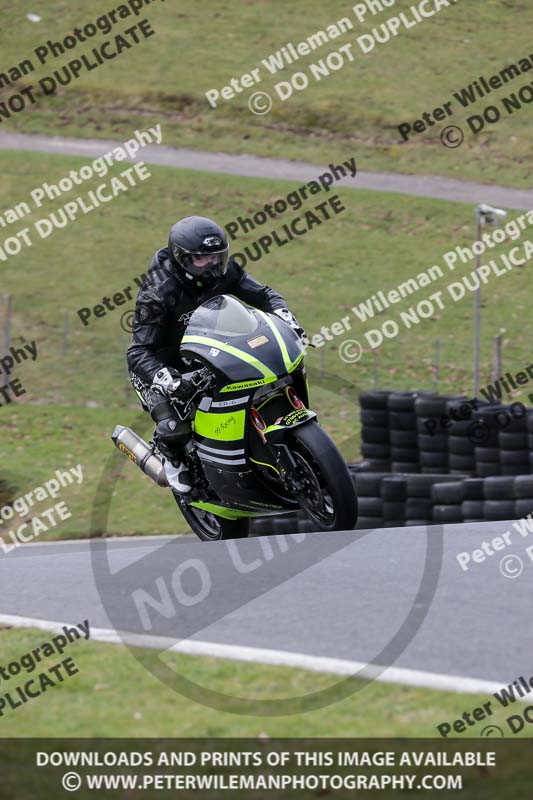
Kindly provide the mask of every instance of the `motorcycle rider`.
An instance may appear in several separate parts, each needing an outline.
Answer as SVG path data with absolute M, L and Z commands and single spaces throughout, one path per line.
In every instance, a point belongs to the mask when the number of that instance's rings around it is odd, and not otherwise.
M 128 349 L 127 358 L 131 380 L 145 410 L 149 412 L 156 424 L 154 438 L 163 454 L 165 471 L 170 485 L 179 493 L 188 493 L 193 486 L 184 461 L 183 450 L 191 436 L 190 401 L 209 384 L 210 374 L 207 369 L 197 369 L 185 379 L 181 374 L 187 371 L 187 365 L 179 355 L 179 345 L 193 311 L 208 299 L 220 294 L 230 294 L 250 305 L 266 312 L 274 313 L 291 326 L 307 342 L 304 330 L 290 311 L 284 298 L 271 288 L 258 282 L 229 256 L 229 245 L 224 229 L 210 219 L 199 216 L 192 216 L 180 220 L 171 228 L 168 245 L 158 250 L 151 261 L 146 277 L 138 293 L 132 327 L 132 341 Z

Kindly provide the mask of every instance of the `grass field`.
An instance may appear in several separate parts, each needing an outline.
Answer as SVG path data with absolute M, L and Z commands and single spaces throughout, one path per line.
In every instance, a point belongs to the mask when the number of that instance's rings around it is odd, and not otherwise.
M 243 746 L 247 751 L 277 746 L 271 739 L 294 737 L 295 742 L 284 741 L 283 749 L 307 750 L 306 740 L 317 738 L 338 739 L 325 749 L 414 752 L 443 750 L 443 741 L 436 727 L 445 722 L 451 723 L 491 700 L 497 706 L 492 697 L 429 691 L 377 683 L 353 682 L 354 693 L 326 708 L 277 718 L 223 713 L 203 704 L 193 704 L 185 697 L 163 685 L 123 647 L 80 641 L 63 652 L 74 660 L 78 673 L 15 710 L 7 707 L 0 719 L 4 767 L 0 789 L 0 798 L 55 798 L 65 767 L 36 769 L 33 750 L 58 753 L 76 750 L 105 754 L 118 749 L 157 753 L 164 747 L 169 751 L 201 752 L 209 749 L 238 751 Z M 167 654 L 163 659 L 179 675 L 226 694 L 242 696 L 244 686 L 248 698 L 297 697 L 336 685 L 335 676 L 206 658 L 201 659 Z M 464 774 L 461 795 L 468 800 L 482 796 L 488 800 L 528 796 L 530 781 L 523 747 L 507 742 L 505 751 L 498 751 L 497 768 L 424 768 L 415 774 Z M 17 659 L 50 638 L 44 631 L 1 629 L 2 663 Z M 460 752 L 494 750 L 490 742 L 472 740 L 480 735 L 485 723 L 480 721 L 463 734 L 450 736 Z M 504 719 L 511 714 L 523 713 L 523 703 L 508 709 L 496 709 L 489 721 L 507 731 L 508 739 L 527 737 L 527 728 L 513 738 Z M 119 767 L 81 768 L 79 774 L 152 774 L 152 769 Z M 208 767 L 199 770 L 175 768 L 173 774 L 237 773 L 237 769 Z M 335 770 L 343 774 L 380 774 L 379 766 L 371 771 L 352 768 Z M 108 742 L 108 738 L 145 739 L 136 746 L 123 742 Z M 304 798 L 318 797 L 316 790 L 302 791 L 297 796 Z M 50 658 L 38 668 L 45 671 L 59 659 Z M 276 796 L 289 799 L 295 792 L 281 791 Z M 117 792 L 101 790 L 98 796 L 111 797 Z M 183 797 L 197 797 L 199 792 L 182 791 Z M 420 797 L 433 797 L 433 792 L 420 791 Z M 230 736 L 245 742 L 225 742 Z M 158 791 L 157 796 L 171 796 L 170 792 Z M 43 740 L 25 744 L 23 738 Z M 85 738 L 92 740 L 87 743 L 72 741 Z M 142 796 L 154 797 L 148 788 Z M 368 798 L 373 792 L 356 792 Z M 82 787 L 79 797 L 89 796 Z M 226 793 L 220 791 L 213 795 L 222 798 Z
M 324 708 L 276 718 L 221 712 L 206 704 L 192 703 L 188 698 L 162 684 L 124 647 L 83 641 L 78 641 L 65 650 L 63 657 L 71 656 L 80 672 L 19 709 L 6 711 L 0 719 L 0 736 L 4 738 L 19 737 L 133 737 L 242 736 L 299 737 L 304 730 L 307 737 L 366 737 L 371 730 L 373 737 L 438 737 L 437 725 L 457 719 L 466 711 L 481 705 L 491 697 L 431 691 L 374 682 L 353 681 L 353 694 Z M 162 658 L 178 675 L 230 697 L 246 697 L 257 701 L 281 698 L 297 698 L 335 686 L 340 682 L 337 676 L 216 659 L 190 657 L 167 653 Z M 3 664 L 15 660 L 51 636 L 43 631 L 4 629 L 0 631 Z M 520 705 L 511 710 L 500 708 L 494 700 L 494 714 L 488 722 L 501 725 L 510 713 L 518 713 Z M 483 722 L 457 737 L 479 736 Z M 60 658 L 51 657 L 41 664 L 45 671 Z M 138 651 L 139 658 L 156 658 L 152 651 Z M 114 714 L 109 714 L 110 703 Z
M 531 107 L 526 104 L 475 136 L 466 125 L 466 117 L 500 101 L 529 83 L 527 72 L 465 110 L 451 95 L 482 76 L 486 79 L 531 53 L 529 33 L 533 12 L 526 0 L 471 0 L 450 7 L 410 29 L 401 28 L 396 37 L 365 55 L 355 40 L 403 9 L 408 15 L 412 0 L 400 0 L 390 9 L 359 23 L 348 4 L 335 0 L 327 4 L 312 0 L 303 7 L 278 1 L 252 0 L 244 4 L 200 6 L 190 0 L 176 6 L 156 2 L 144 11 L 156 34 L 95 70 L 82 72 L 79 79 L 1 123 L 2 130 L 82 136 L 128 138 L 135 128 L 162 122 L 167 144 L 180 147 L 301 159 L 324 165 L 334 158 L 356 157 L 359 169 L 442 175 L 527 188 L 531 183 L 533 160 L 529 140 Z M 25 5 L 14 1 L 3 3 L 0 42 L 4 70 L 32 57 L 36 67 L 15 86 L 5 87 L 0 99 L 9 98 L 11 91 L 33 84 L 133 23 L 129 18 L 107 36 L 101 35 L 40 66 L 33 51 L 50 39 L 63 39 L 71 30 L 110 10 L 106 0 L 96 0 L 89 8 L 80 0 L 54 1 L 39 9 L 42 19 L 37 25 L 27 20 Z M 289 42 L 295 45 L 346 16 L 355 27 L 272 76 L 260 62 Z M 308 87 L 282 103 L 273 86 L 351 42 L 354 61 L 317 82 L 313 77 Z M 261 82 L 212 110 L 204 94 L 259 66 Z M 402 144 L 397 128 L 403 122 L 413 122 L 451 99 L 453 116 Z M 246 103 L 255 90 L 267 91 L 275 101 L 271 112 L 263 116 L 252 115 Z M 459 149 L 447 149 L 440 143 L 440 132 L 447 123 L 464 127 L 466 141 Z
M 153 252 L 162 245 L 172 221 L 183 214 L 206 211 L 223 222 L 252 211 L 298 187 L 292 184 L 150 167 L 152 177 L 130 192 L 41 241 L 36 235 L 34 244 L 3 264 L 2 291 L 13 295 L 13 345 L 37 341 L 38 359 L 24 363 L 15 371 L 28 393 L 17 402 L 0 409 L 4 433 L 0 447 L 3 464 L 10 464 L 8 478 L 14 492 L 31 490 L 64 466 L 82 464 L 86 473 L 82 486 L 63 492 L 73 516 L 50 536 L 84 536 L 88 533 L 91 506 L 104 465 L 114 452 L 109 437 L 116 423 L 139 424 L 137 401 L 127 381 L 124 355 L 129 338 L 119 324 L 126 304 L 83 327 L 76 311 L 99 303 L 103 297 L 122 290 L 145 270 Z M 391 289 L 434 264 L 443 265 L 442 254 L 456 245 L 469 246 L 475 237 L 472 209 L 463 205 L 389 195 L 384 209 L 382 194 L 341 189 L 345 211 L 252 265 L 254 275 L 280 289 L 311 335 L 348 314 L 351 330 L 309 354 L 313 405 L 348 459 L 359 456 L 357 391 L 371 387 L 377 374 L 378 386 L 404 389 L 433 387 L 432 363 L 436 338 L 441 342 L 441 391 L 470 391 L 472 294 L 386 342 L 373 355 L 367 350 L 358 364 L 344 364 L 337 353 L 340 342 L 349 336 L 365 342 L 364 333 L 378 323 L 361 323 L 349 309 L 378 291 Z M 527 264 L 489 282 L 483 290 L 483 381 L 489 379 L 492 337 L 503 330 L 503 360 L 505 369 L 517 371 L 530 362 L 529 344 L 532 326 L 527 304 L 530 268 Z M 109 533 L 158 533 L 185 529 L 170 499 L 127 463 L 118 484 L 110 521 Z M 45 179 L 54 183 L 84 160 L 32 154 L 1 154 L 0 161 L 7 195 L 14 205 Z M 471 271 L 473 264 L 463 265 L 412 296 L 418 301 Z M 28 227 L 71 197 L 50 203 L 19 223 Z M 378 318 L 379 322 L 409 308 L 413 301 L 407 298 Z M 237 239 L 233 248 L 254 242 L 253 232 Z M 67 350 L 63 353 L 65 311 L 68 316 Z M 278 226 L 303 212 L 290 212 L 280 217 Z M 491 257 L 510 248 L 505 244 L 491 252 Z M 149 419 L 144 417 L 145 433 L 150 433 Z

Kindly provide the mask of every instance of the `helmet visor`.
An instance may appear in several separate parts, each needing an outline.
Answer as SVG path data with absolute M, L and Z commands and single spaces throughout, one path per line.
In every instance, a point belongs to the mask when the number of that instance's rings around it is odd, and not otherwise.
M 225 249 L 209 253 L 203 252 L 182 252 L 180 261 L 183 268 L 190 274 L 200 279 L 205 278 L 218 278 L 225 274 L 227 267 L 229 249 L 227 246 Z

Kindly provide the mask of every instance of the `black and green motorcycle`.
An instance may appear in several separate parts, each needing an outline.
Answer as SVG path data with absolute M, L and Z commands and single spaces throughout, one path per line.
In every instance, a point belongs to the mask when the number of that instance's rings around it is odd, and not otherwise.
M 186 459 L 194 484 L 193 491 L 183 496 L 172 490 L 183 516 L 200 539 L 210 541 L 248 536 L 250 518 L 284 514 L 302 509 L 318 531 L 353 530 L 357 520 L 357 496 L 348 468 L 332 440 L 318 423 L 316 413 L 308 409 L 308 394 L 303 345 L 297 333 L 277 316 L 247 307 L 233 297 L 224 295 L 208 300 L 192 313 L 180 347 L 180 356 L 208 368 L 211 374 L 210 385 L 198 398 L 192 412 L 193 436 L 186 449 Z M 161 486 L 168 486 L 162 460 L 155 444 L 149 445 L 129 428 L 117 426 L 112 437 L 115 445 Z

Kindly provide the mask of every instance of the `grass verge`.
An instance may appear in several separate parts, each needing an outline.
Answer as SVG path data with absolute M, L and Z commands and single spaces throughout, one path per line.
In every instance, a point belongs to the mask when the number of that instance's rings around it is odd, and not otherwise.
M 438 736 L 437 725 L 460 717 L 465 710 L 471 710 L 492 698 L 424 690 L 381 683 L 354 681 L 354 694 L 324 708 L 279 718 L 226 713 L 195 703 L 161 683 L 123 647 L 79 640 L 64 651 L 73 658 L 79 673 L 15 710 L 7 709 L 0 719 L 0 736 L 5 737 L 78 737 L 82 731 L 85 737 L 241 737 L 246 736 L 299 737 L 305 729 L 306 737 L 393 737 L 422 738 Z M 166 653 L 163 661 L 180 675 L 200 685 L 230 696 L 242 696 L 257 699 L 295 698 L 334 686 L 339 682 L 339 677 L 299 670 L 215 659 L 192 657 Z M 4 629 L 0 631 L 3 665 L 17 659 L 51 637 L 45 631 Z M 514 711 L 502 709 L 489 718 L 490 723 L 503 724 L 504 717 L 519 710 L 518 705 Z M 478 736 L 484 723 L 478 723 L 462 736 Z M 46 670 L 59 659 L 53 656 L 41 665 Z M 3 693 L 12 687 L 5 683 Z
M 400 0 L 391 8 L 360 23 L 345 3 L 335 0 L 326 6 L 318 0 L 310 0 L 304 8 L 262 0 L 207 8 L 186 0 L 178 6 L 156 3 L 144 11 L 157 34 L 90 72 L 83 71 L 80 78 L 2 123 L 2 129 L 59 135 L 129 138 L 136 128 L 163 122 L 166 144 L 197 149 L 307 160 L 321 165 L 334 158 L 356 156 L 360 169 L 440 175 L 527 188 L 531 183 L 533 163 L 529 141 L 529 112 L 527 104 L 474 136 L 466 124 L 467 117 L 495 104 L 502 108 L 501 99 L 529 85 L 527 72 L 465 110 L 452 95 L 483 75 L 486 79 L 531 53 L 529 34 L 533 12 L 525 0 L 509 4 L 494 0 L 475 0 L 451 6 L 410 29 L 401 28 L 398 35 L 365 55 L 355 41 L 358 36 L 368 33 L 402 10 L 410 18 L 411 0 Z M 15 1 L 4 4 L 0 40 L 4 70 L 32 56 L 36 70 L 3 91 L 6 96 L 47 76 L 138 20 L 124 20 L 111 34 L 99 36 L 41 66 L 32 52 L 49 39 L 63 39 L 71 30 L 109 11 L 107 0 L 96 0 L 89 9 L 79 0 L 66 4 L 53 0 L 39 10 L 42 18 L 38 25 L 27 20 L 25 10 Z M 355 27 L 272 76 L 260 62 L 289 42 L 297 44 L 347 16 Z M 311 77 L 308 88 L 282 103 L 273 87 L 280 81 L 288 81 L 295 72 L 310 74 L 309 67 L 346 44 L 352 44 L 353 61 L 317 81 Z M 261 82 L 212 109 L 204 96 L 208 90 L 221 87 L 259 66 Z M 397 125 L 415 120 L 452 100 L 453 116 L 402 143 Z M 248 107 L 249 96 L 256 90 L 267 91 L 274 99 L 273 111 L 263 116 L 252 115 Z M 440 143 L 440 133 L 446 124 L 460 125 L 465 131 L 465 142 L 459 149 L 447 149 Z

